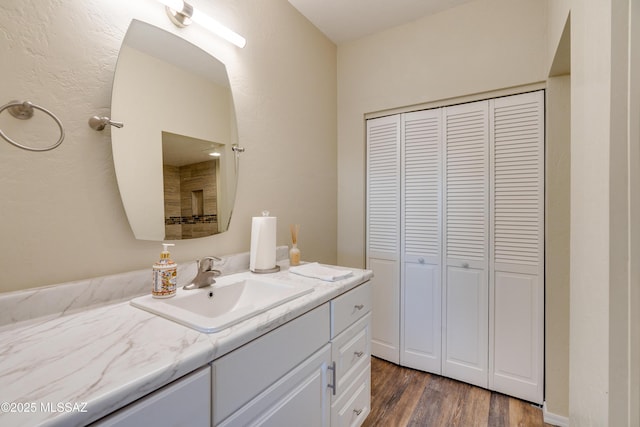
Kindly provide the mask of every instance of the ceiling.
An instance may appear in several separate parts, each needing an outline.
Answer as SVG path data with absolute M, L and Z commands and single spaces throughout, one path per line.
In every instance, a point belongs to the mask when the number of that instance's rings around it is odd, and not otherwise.
M 426 15 L 433 14 L 474 0 L 288 0 L 292 5 L 336 44 L 359 38 L 388 28 L 415 20 Z

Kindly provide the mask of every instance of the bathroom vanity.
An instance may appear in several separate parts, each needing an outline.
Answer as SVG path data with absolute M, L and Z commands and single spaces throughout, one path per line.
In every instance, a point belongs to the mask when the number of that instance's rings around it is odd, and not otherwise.
M 41 318 L 4 326 L 0 331 L 0 343 L 4 349 L 0 367 L 0 385 L 3 401 L 14 402 L 14 407 L 0 412 L 0 424 L 10 426 L 52 425 L 73 426 L 94 423 L 99 426 L 173 425 L 206 426 L 286 425 L 359 426 L 370 411 L 370 314 L 371 300 L 370 271 L 353 269 L 350 277 L 332 283 L 290 274 L 285 267 L 280 272 L 270 275 L 271 279 L 314 286 L 312 292 L 216 333 L 205 334 L 132 306 L 126 301 L 50 318 Z M 25 413 L 27 403 L 32 411 Z
M 138 426 L 142 422 L 159 426 L 173 424 L 167 420 L 189 420 L 189 426 L 244 426 L 253 425 L 276 426 L 360 426 L 370 411 L 370 324 L 371 290 L 368 281 L 245 345 L 215 360 L 210 364 L 188 375 L 97 422 L 95 426 Z

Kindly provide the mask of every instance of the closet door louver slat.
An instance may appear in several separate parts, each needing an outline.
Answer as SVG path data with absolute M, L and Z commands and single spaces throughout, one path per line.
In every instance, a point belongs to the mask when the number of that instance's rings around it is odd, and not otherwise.
M 543 159 L 540 155 L 541 143 L 540 139 L 542 123 L 537 119 L 543 106 L 532 100 L 522 105 L 494 107 L 494 161 L 493 165 L 494 175 L 493 179 L 494 197 L 494 260 L 498 263 L 507 263 L 537 265 L 540 261 L 541 233 L 539 229 L 543 194 L 540 190 L 542 177 L 540 173 Z M 511 234 L 510 238 L 505 238 L 505 230 L 519 230 L 528 229 L 531 234 Z M 526 127 L 521 126 L 525 118 L 530 120 Z M 518 254 L 510 255 L 519 247 Z M 515 127 L 517 131 L 509 131 Z
M 474 108 L 464 104 L 463 106 L 446 108 L 446 187 L 445 191 L 446 217 L 446 257 L 480 261 L 486 260 L 487 237 L 486 233 L 487 203 L 487 108 Z
M 384 253 L 387 257 L 396 258 L 400 247 L 399 242 L 399 219 L 400 191 L 399 120 L 391 116 L 391 120 L 368 121 L 368 163 L 367 167 L 368 175 L 367 183 L 368 213 L 368 250 L 371 255 Z
M 440 226 L 440 137 L 440 115 L 438 110 L 406 114 L 403 122 L 404 140 L 404 176 L 403 201 L 404 213 L 403 217 L 405 230 L 403 243 L 405 256 L 433 257 L 437 260 L 441 251 Z

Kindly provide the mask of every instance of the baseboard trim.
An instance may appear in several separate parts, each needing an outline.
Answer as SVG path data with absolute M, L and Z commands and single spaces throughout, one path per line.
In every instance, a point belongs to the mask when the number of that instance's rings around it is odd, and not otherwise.
M 569 419 L 566 417 L 551 413 L 547 411 L 546 401 L 543 404 L 543 412 L 544 422 L 555 426 L 562 427 L 569 427 Z

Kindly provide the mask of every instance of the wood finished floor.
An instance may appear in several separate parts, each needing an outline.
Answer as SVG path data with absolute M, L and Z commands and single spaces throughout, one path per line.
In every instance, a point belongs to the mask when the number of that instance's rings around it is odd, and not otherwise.
M 478 426 L 497 427 L 507 426 L 532 427 L 552 427 L 544 422 L 541 409 L 523 401 L 447 378 L 403 367 L 372 357 L 372 393 L 371 412 L 365 421 L 364 427 L 380 426 L 387 427 L 415 426 L 426 427 L 474 427 Z

